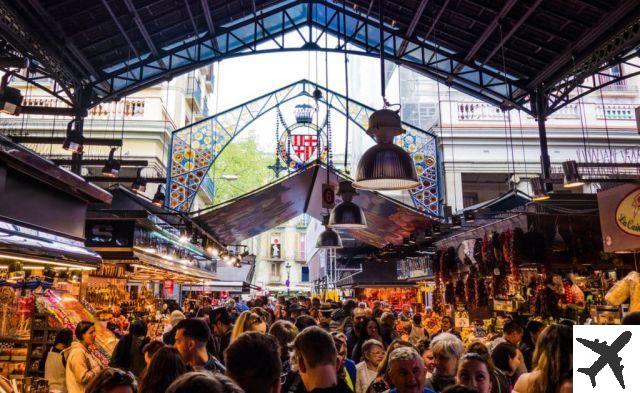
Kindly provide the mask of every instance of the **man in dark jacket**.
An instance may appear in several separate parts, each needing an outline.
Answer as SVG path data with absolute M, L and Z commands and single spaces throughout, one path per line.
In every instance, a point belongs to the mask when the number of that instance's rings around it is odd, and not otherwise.
M 151 340 L 146 336 L 147 332 L 146 324 L 143 321 L 139 320 L 132 323 L 130 327 L 129 333 L 123 336 L 115 347 L 110 364 L 111 367 L 119 368 L 126 371 L 131 371 L 135 376 L 139 377 L 146 366 L 146 364 L 142 350 L 145 345 Z
M 218 352 L 215 356 L 219 359 L 224 359 L 223 355 L 225 350 L 229 345 L 231 340 L 231 335 L 233 328 L 231 317 L 228 312 L 224 307 L 220 307 L 213 310 L 210 315 L 210 321 L 211 329 L 218 342 Z

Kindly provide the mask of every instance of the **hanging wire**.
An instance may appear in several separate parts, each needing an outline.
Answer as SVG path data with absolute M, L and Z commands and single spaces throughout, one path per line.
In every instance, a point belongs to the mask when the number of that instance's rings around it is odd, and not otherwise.
M 50 144 L 49 157 L 52 157 L 53 153 L 53 139 L 56 128 L 57 118 L 57 114 L 54 114 L 53 118 L 53 122 L 51 132 L 51 136 L 52 140 Z M 53 82 L 53 91 L 56 91 L 58 82 L 55 79 Z M 55 108 L 57 108 L 58 103 L 58 99 L 56 97 L 54 101 Z
M 455 167 L 455 150 L 453 134 L 452 110 L 451 91 L 451 86 L 448 86 L 449 115 L 450 136 L 450 140 L 452 163 L 452 171 L 454 175 L 453 188 L 454 186 L 454 203 L 457 210 L 457 185 Z
M 346 1 L 343 1 L 343 15 L 344 41 L 344 61 L 345 83 L 345 91 L 346 97 L 345 112 L 346 110 L 345 119 L 345 142 L 344 165 L 344 170 L 346 174 L 349 174 L 350 172 L 348 165 L 349 130 L 350 115 L 349 108 L 349 78 L 348 65 L 347 42 L 346 19 Z M 338 35 L 338 44 L 340 44 L 340 35 Z M 338 19 L 338 23 L 340 23 L 340 19 Z
M 324 33 L 325 39 L 325 81 L 326 95 L 325 99 L 326 107 L 326 118 L 325 122 L 327 129 L 327 169 L 331 168 L 332 162 L 331 139 L 330 113 L 329 96 L 329 77 L 328 54 L 328 35 Z M 321 137 L 320 130 L 319 128 L 318 133 L 317 141 L 318 145 L 317 149 L 320 150 L 320 145 Z M 325 19 L 328 18 L 325 14 Z M 325 25 L 328 22 L 325 20 Z
M 523 129 L 521 116 L 521 112 L 519 109 L 517 112 L 518 114 L 521 143 L 523 159 L 525 176 L 528 178 L 529 174 L 527 166 L 527 162 L 525 144 Z
M 506 106 L 503 112 L 503 117 L 505 124 L 505 144 L 507 156 L 507 168 L 509 171 L 509 144 L 510 146 L 512 165 L 512 172 L 514 176 L 516 175 L 515 158 L 513 146 L 513 139 L 511 121 L 510 111 Z M 506 75 L 507 75 L 506 68 L 506 62 L 505 58 L 504 45 L 502 45 L 501 48 L 503 71 L 504 78 L 505 84 L 507 84 Z M 503 34 L 502 25 L 500 22 L 499 29 L 501 42 L 503 42 Z M 507 137 L 507 117 L 508 119 L 508 140 Z M 513 189 L 517 188 L 515 182 L 513 182 Z M 509 185 L 511 190 L 511 183 L 510 185 Z
M 442 138 L 443 132 L 443 124 L 442 107 L 440 89 L 440 82 L 436 80 L 436 84 L 438 99 L 438 124 L 439 122 L 438 130 L 439 136 L 438 134 L 439 143 L 441 143 L 444 148 L 444 142 Z M 433 34 L 433 41 L 436 46 L 435 57 L 435 62 L 438 63 L 439 44 L 437 40 L 436 32 L 437 30 L 434 25 Z M 444 170 L 444 151 L 442 156 L 443 158 L 442 167 Z M 437 165 L 441 165 L 438 162 Z M 438 146 L 435 147 L 438 149 Z M 455 178 L 454 181 L 455 184 Z
M 607 144 L 609 152 L 609 159 L 613 169 L 614 166 L 616 170 L 616 175 L 619 175 L 619 167 L 615 166 L 617 159 L 617 155 L 614 155 L 612 148 L 611 143 L 608 126 L 607 113 L 605 106 L 603 95 L 603 90 L 601 87 L 599 90 L 602 109 L 603 116 L 604 120 Z M 595 84 L 595 76 L 593 76 L 594 80 L 594 86 Z
M 380 56 L 381 80 L 380 79 L 381 87 L 381 93 L 383 101 L 383 106 L 385 109 L 388 105 L 386 97 L 386 88 L 385 83 L 386 79 L 385 70 L 385 65 L 384 34 L 384 23 L 383 4 L 383 0 L 378 0 L 379 22 L 379 34 Z

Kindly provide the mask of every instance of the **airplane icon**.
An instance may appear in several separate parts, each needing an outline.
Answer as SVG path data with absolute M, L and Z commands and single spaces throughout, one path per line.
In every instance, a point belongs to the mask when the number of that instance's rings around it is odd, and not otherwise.
M 618 356 L 618 352 L 630 341 L 632 334 L 630 331 L 625 331 L 609 346 L 606 341 L 600 343 L 598 339 L 592 341 L 577 337 L 577 341 L 593 351 L 601 355 L 592 366 L 588 368 L 578 368 L 577 371 L 586 374 L 591 380 L 592 387 L 596 387 L 596 382 L 595 378 L 600 371 L 608 364 L 623 389 L 625 388 L 622 372 L 624 366 L 621 365 L 622 358 Z

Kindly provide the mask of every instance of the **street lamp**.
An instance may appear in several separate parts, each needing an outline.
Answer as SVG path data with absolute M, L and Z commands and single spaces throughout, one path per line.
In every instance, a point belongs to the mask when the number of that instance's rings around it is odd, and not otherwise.
M 290 294 L 290 274 L 291 264 L 288 262 L 286 262 L 285 267 L 287 271 L 287 278 L 285 283 L 287 288 L 287 295 L 289 298 Z

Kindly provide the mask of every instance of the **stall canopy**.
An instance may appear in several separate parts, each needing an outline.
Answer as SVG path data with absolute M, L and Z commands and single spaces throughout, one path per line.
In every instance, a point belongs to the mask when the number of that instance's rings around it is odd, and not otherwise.
M 524 206 L 531 201 L 531 197 L 522 191 L 516 189 L 512 189 L 501 195 L 493 199 L 469 206 L 462 210 L 488 214 L 495 213 L 505 212 Z
M 368 261 L 362 265 L 362 271 L 353 275 L 348 276 L 342 279 L 337 281 L 336 286 L 340 288 L 389 288 L 412 287 L 416 284 L 405 281 L 398 280 L 396 263 L 392 261 Z
M 270 184 L 260 189 L 223 204 L 216 206 L 211 209 L 193 213 L 195 222 L 225 244 L 236 244 L 243 240 L 260 234 L 284 223 L 304 213 L 308 214 L 317 220 L 321 220 L 323 214 L 328 214 L 326 209 L 322 209 L 321 192 L 323 183 L 327 183 L 327 169 L 325 165 L 315 162 L 279 181 Z M 352 201 L 362 208 L 365 214 L 368 227 L 361 230 L 349 230 L 344 232 L 363 242 L 380 248 L 389 243 L 401 244 L 403 239 L 413 233 L 426 229 L 431 223 L 432 217 L 409 206 L 376 192 L 361 190 Z M 340 181 L 349 179 L 330 169 L 329 174 L 329 182 L 335 185 Z
M 202 266 L 210 264 L 210 260 L 201 249 L 189 243 L 180 243 L 174 226 L 181 222 L 181 218 L 165 208 L 157 207 L 143 197 L 134 193 L 122 186 L 112 188 L 113 198 L 111 205 L 96 204 L 91 206 L 87 221 L 87 244 L 102 255 L 106 262 L 128 264 L 132 267 L 129 275 L 132 280 L 163 280 L 170 279 L 178 283 L 197 282 L 217 279 L 216 271 L 202 269 Z M 167 244 L 171 243 L 178 249 L 186 249 L 194 259 L 194 264 L 189 265 L 181 262 L 179 257 L 166 255 L 140 241 L 145 236 L 141 233 L 153 233 L 155 238 L 164 240 Z
M 112 198 L 110 193 L 72 173 L 57 166 L 26 148 L 0 136 L 0 260 L 19 260 L 30 266 L 56 266 L 62 268 L 95 268 L 101 261 L 100 255 L 84 247 L 84 225 L 88 203 L 93 202 L 109 203 Z

